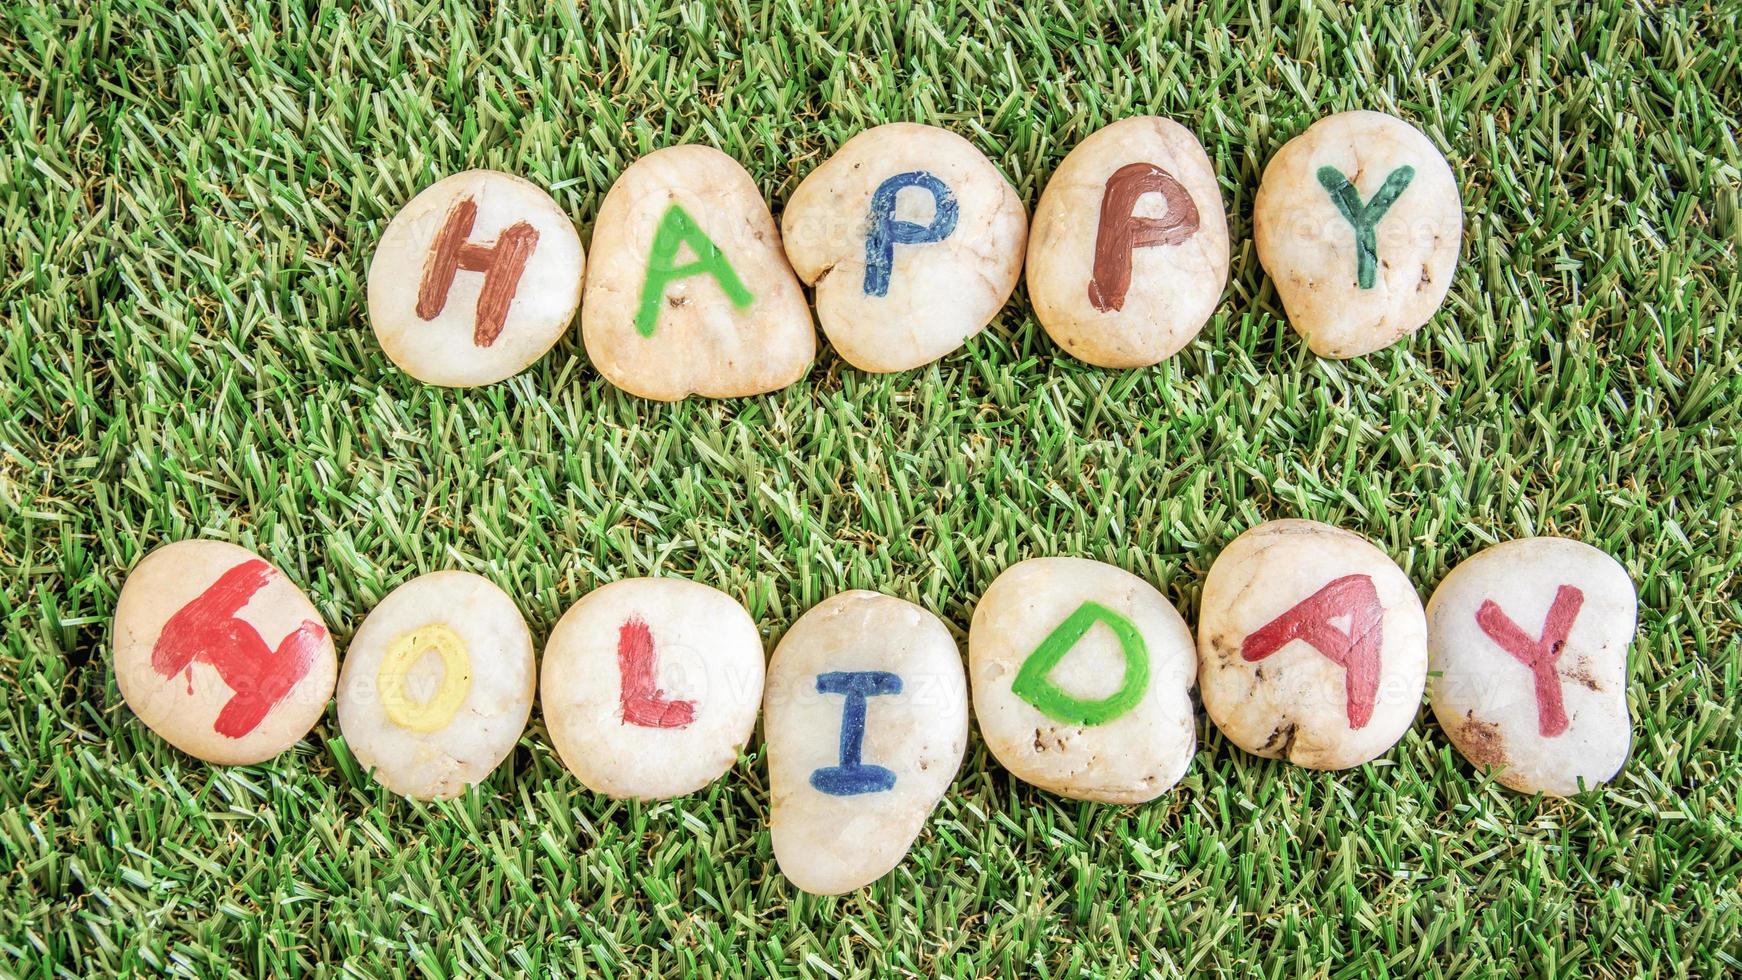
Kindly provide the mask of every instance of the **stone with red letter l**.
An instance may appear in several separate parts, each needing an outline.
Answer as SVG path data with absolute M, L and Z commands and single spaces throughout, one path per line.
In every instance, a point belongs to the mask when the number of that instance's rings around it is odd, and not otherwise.
M 1236 538 L 1214 561 L 1203 589 L 1198 637 L 1199 679 L 1204 707 L 1226 737 L 1251 753 L 1321 770 L 1351 769 L 1386 753 L 1410 727 L 1420 706 L 1427 668 L 1425 616 L 1413 584 L 1391 559 L 1360 535 L 1309 520 L 1279 520 L 1255 526 Z
M 489 384 L 515 375 L 543 356 L 570 326 L 580 302 L 585 261 L 584 247 L 570 218 L 543 189 L 520 177 L 492 170 L 472 170 L 450 176 L 421 191 L 391 220 L 378 245 L 368 271 L 368 305 L 371 324 L 388 358 L 413 377 L 430 384 L 453 387 Z
M 583 596 L 559 620 L 544 650 L 539 699 L 550 737 L 565 765 L 590 789 L 614 798 L 665 799 L 698 791 L 728 771 L 751 735 L 763 693 L 765 666 L 761 637 L 748 612 L 734 598 L 712 587 L 679 578 L 637 578 L 610 584 Z
M 1626 760 L 1631 743 L 1631 720 L 1626 700 L 1627 652 L 1636 628 L 1637 598 L 1631 579 L 1614 557 L 1581 542 L 1555 537 L 1533 537 L 1500 543 L 1457 565 L 1435 591 L 1427 610 L 1434 714 L 1456 748 L 1480 769 L 1494 769 L 1498 782 L 1519 792 L 1569 796 L 1611 780 Z
M 146 725 L 178 749 L 209 762 L 230 765 L 258 763 L 274 757 L 303 737 L 323 714 L 334 687 L 338 667 L 333 643 L 323 619 L 301 590 L 273 565 L 244 548 L 218 541 L 192 540 L 168 544 L 150 553 L 129 575 L 118 598 L 113 625 L 114 670 L 123 699 Z
M 1090 135 L 1066 156 L 1042 193 L 1028 241 L 1026 283 L 1037 316 L 1054 341 L 1077 358 L 1102 367 L 1131 368 L 1155 364 L 1175 354 L 1197 335 L 1217 306 L 1229 275 L 1229 239 L 1223 203 L 1212 164 L 1196 137 L 1182 125 L 1161 117 L 1143 116 L 1120 120 Z

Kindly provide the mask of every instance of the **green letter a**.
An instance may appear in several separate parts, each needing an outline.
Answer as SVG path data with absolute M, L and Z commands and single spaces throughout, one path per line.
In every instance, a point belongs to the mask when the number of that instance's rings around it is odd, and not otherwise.
M 666 211 L 656 232 L 649 254 L 647 272 L 635 321 L 637 331 L 643 336 L 652 336 L 657 325 L 660 304 L 666 289 L 672 281 L 703 273 L 713 276 L 729 300 L 740 309 L 750 305 L 754 299 L 721 251 L 700 229 L 693 220 L 680 206 L 673 204 Z M 675 265 L 678 248 L 686 244 L 697 257 L 696 261 L 680 266 Z
M 1112 720 L 1127 712 L 1141 700 L 1148 686 L 1149 664 L 1146 644 L 1134 624 L 1127 618 L 1100 604 L 1091 601 L 1084 603 L 1042 641 L 1021 667 L 1012 685 L 1013 692 L 1048 716 L 1058 721 L 1079 725 L 1098 725 Z M 1083 700 L 1068 694 L 1048 678 L 1051 671 L 1097 621 L 1111 628 L 1119 640 L 1125 662 L 1124 676 L 1120 688 L 1112 694 L 1099 700 Z

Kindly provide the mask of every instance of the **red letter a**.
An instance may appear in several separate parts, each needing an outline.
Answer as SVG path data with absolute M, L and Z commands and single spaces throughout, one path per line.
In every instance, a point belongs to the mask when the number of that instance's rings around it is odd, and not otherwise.
M 1356 574 L 1338 578 L 1269 623 L 1244 637 L 1241 648 L 1242 656 L 1248 663 L 1264 659 L 1294 640 L 1304 640 L 1329 659 L 1346 669 L 1346 710 L 1351 729 L 1360 729 L 1369 722 L 1376 702 L 1381 663 L 1383 609 L 1370 576 Z M 1348 632 L 1338 629 L 1330 621 L 1343 615 L 1349 618 Z

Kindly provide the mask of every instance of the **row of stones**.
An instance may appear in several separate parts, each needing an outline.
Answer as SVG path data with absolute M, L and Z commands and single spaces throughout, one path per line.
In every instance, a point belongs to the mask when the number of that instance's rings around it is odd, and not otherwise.
M 1250 528 L 1217 556 L 1204 585 L 1196 643 L 1182 615 L 1149 583 L 1112 565 L 1076 558 L 1033 558 L 1003 572 L 978 602 L 968 636 L 973 708 L 989 751 L 1018 778 L 1071 798 L 1129 804 L 1155 799 L 1182 778 L 1196 750 L 1195 684 L 1209 716 L 1231 742 L 1258 755 L 1325 770 L 1355 767 L 1383 755 L 1415 721 L 1431 666 L 1433 712 L 1457 749 L 1519 791 L 1569 795 L 1611 779 L 1630 750 L 1625 657 L 1635 629 L 1636 595 L 1626 571 L 1604 552 L 1565 538 L 1526 538 L 1494 546 L 1453 569 L 1424 610 L 1406 574 L 1363 537 L 1320 523 L 1284 519 Z M 866 590 L 839 594 L 808 611 L 784 634 L 765 670 L 763 642 L 749 613 L 727 593 L 679 578 L 643 578 L 606 585 L 579 599 L 558 622 L 544 649 L 539 690 L 547 729 L 561 759 L 589 789 L 617 798 L 665 799 L 701 790 L 736 763 L 764 709 L 774 852 L 785 874 L 803 890 L 833 895 L 870 883 L 899 863 L 957 773 L 968 738 L 969 685 L 951 629 L 928 610 Z M 121 694 L 146 725 L 189 754 L 226 765 L 265 761 L 301 739 L 324 714 L 339 670 L 331 636 L 308 597 L 264 559 L 228 543 L 198 540 L 166 545 L 144 559 L 125 582 L 114 617 L 114 665 Z M 337 685 L 338 719 L 349 752 L 391 791 L 422 799 L 453 798 L 494 771 L 523 735 L 535 696 L 533 639 L 513 599 L 483 577 L 450 570 L 417 577 L 385 596 L 353 635 Z
M 891 372 L 920 367 L 957 349 L 999 314 L 1026 266 L 1029 295 L 1042 326 L 1070 354 L 1101 367 L 1128 368 L 1159 363 L 1193 340 L 1216 308 L 1229 277 L 1229 234 L 1217 177 L 1199 140 L 1177 122 L 1136 116 L 1097 130 L 1068 155 L 1043 191 L 1032 230 L 1017 192 L 983 153 L 959 135 L 923 124 L 887 124 L 857 135 L 799 184 L 777 225 L 750 174 L 719 150 L 690 144 L 658 150 L 626 168 L 606 196 L 594 227 L 591 262 L 569 217 L 545 191 L 516 176 L 472 170 L 443 179 L 417 195 L 387 226 L 368 272 L 370 322 L 391 360 L 424 382 L 458 387 L 502 381 L 542 357 L 567 329 L 579 307 L 586 352 L 603 377 L 632 394 L 653 399 L 748 396 L 787 387 L 805 374 L 816 353 L 815 330 L 801 283 L 814 287 L 816 317 L 840 356 L 862 371 Z M 1442 303 L 1457 262 L 1463 225 L 1458 186 L 1444 157 L 1420 130 L 1387 114 L 1361 111 L 1327 116 L 1282 148 L 1264 172 L 1253 213 L 1255 244 L 1293 325 L 1320 356 L 1347 358 L 1381 349 L 1420 328 Z

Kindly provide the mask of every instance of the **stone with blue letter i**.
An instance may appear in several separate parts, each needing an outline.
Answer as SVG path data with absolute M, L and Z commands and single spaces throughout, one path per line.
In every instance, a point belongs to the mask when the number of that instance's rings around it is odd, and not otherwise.
M 815 894 L 840 894 L 868 884 L 897 866 L 955 777 L 966 745 L 968 698 L 960 651 L 948 627 L 934 615 L 913 603 L 867 591 L 852 591 L 827 599 L 802 616 L 782 638 L 769 663 L 764 702 L 773 850 L 783 872 L 796 887 Z
M 810 776 L 811 785 L 819 791 L 836 796 L 849 796 L 890 790 L 896 785 L 896 773 L 881 766 L 863 763 L 861 759 L 869 698 L 900 693 L 902 689 L 901 677 L 888 671 L 857 671 L 853 672 L 831 672 L 818 675 L 815 687 L 819 693 L 844 695 L 844 704 L 840 730 L 839 765 L 816 769 Z

